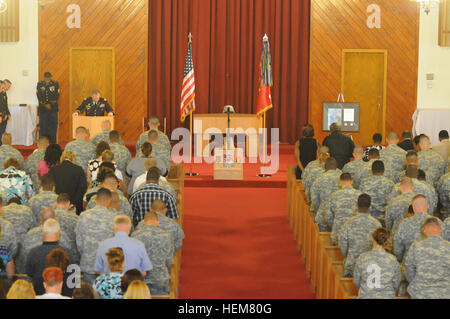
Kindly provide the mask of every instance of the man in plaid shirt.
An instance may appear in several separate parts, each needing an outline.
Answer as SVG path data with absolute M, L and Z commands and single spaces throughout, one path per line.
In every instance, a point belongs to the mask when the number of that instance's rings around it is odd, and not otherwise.
M 176 200 L 169 192 L 158 185 L 160 174 L 160 170 L 156 167 L 152 167 L 147 174 L 147 184 L 142 188 L 134 193 L 130 198 L 130 202 L 133 212 L 133 223 L 135 228 L 139 222 L 144 219 L 145 214 L 151 210 L 151 205 L 154 200 L 162 200 L 166 204 L 167 208 L 166 216 L 173 219 L 178 219 L 178 214 L 176 204 Z

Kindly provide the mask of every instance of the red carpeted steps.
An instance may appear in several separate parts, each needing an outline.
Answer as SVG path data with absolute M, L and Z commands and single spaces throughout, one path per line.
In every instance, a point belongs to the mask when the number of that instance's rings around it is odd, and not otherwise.
M 186 234 L 183 249 L 180 290 L 180 298 L 210 298 L 214 299 L 229 298 L 243 299 L 250 298 L 314 298 L 306 273 L 286 218 L 286 189 L 278 188 L 189 188 L 185 189 L 185 210 L 184 229 Z

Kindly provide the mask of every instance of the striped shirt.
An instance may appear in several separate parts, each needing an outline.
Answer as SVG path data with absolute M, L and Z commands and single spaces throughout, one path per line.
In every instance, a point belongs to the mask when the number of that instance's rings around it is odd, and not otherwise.
M 167 209 L 166 216 L 173 219 L 178 219 L 178 214 L 175 200 L 171 194 L 160 186 L 154 183 L 148 183 L 148 184 L 133 194 L 130 199 L 130 203 L 133 211 L 133 223 L 135 228 L 139 222 L 144 219 L 145 214 L 150 211 L 153 200 L 162 200 L 166 205 Z

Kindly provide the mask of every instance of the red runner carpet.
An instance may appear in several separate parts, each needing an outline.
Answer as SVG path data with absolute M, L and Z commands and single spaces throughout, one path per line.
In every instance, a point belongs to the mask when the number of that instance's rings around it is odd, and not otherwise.
M 261 299 L 311 299 L 315 297 L 313 293 L 291 231 L 286 215 L 286 188 L 194 188 L 186 187 L 185 192 L 185 209 L 184 228 L 186 235 L 184 242 L 180 283 L 180 298 L 195 299 L 199 298 L 214 299 L 246 299 L 250 298 Z

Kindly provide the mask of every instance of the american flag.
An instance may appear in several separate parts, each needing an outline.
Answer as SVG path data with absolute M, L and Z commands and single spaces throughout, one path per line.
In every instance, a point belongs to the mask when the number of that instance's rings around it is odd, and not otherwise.
M 186 117 L 192 113 L 195 109 L 195 83 L 194 68 L 192 56 L 192 48 L 191 33 L 189 36 L 188 50 L 187 54 L 185 67 L 184 72 L 184 77 L 182 86 L 181 99 L 181 121 L 184 122 Z

